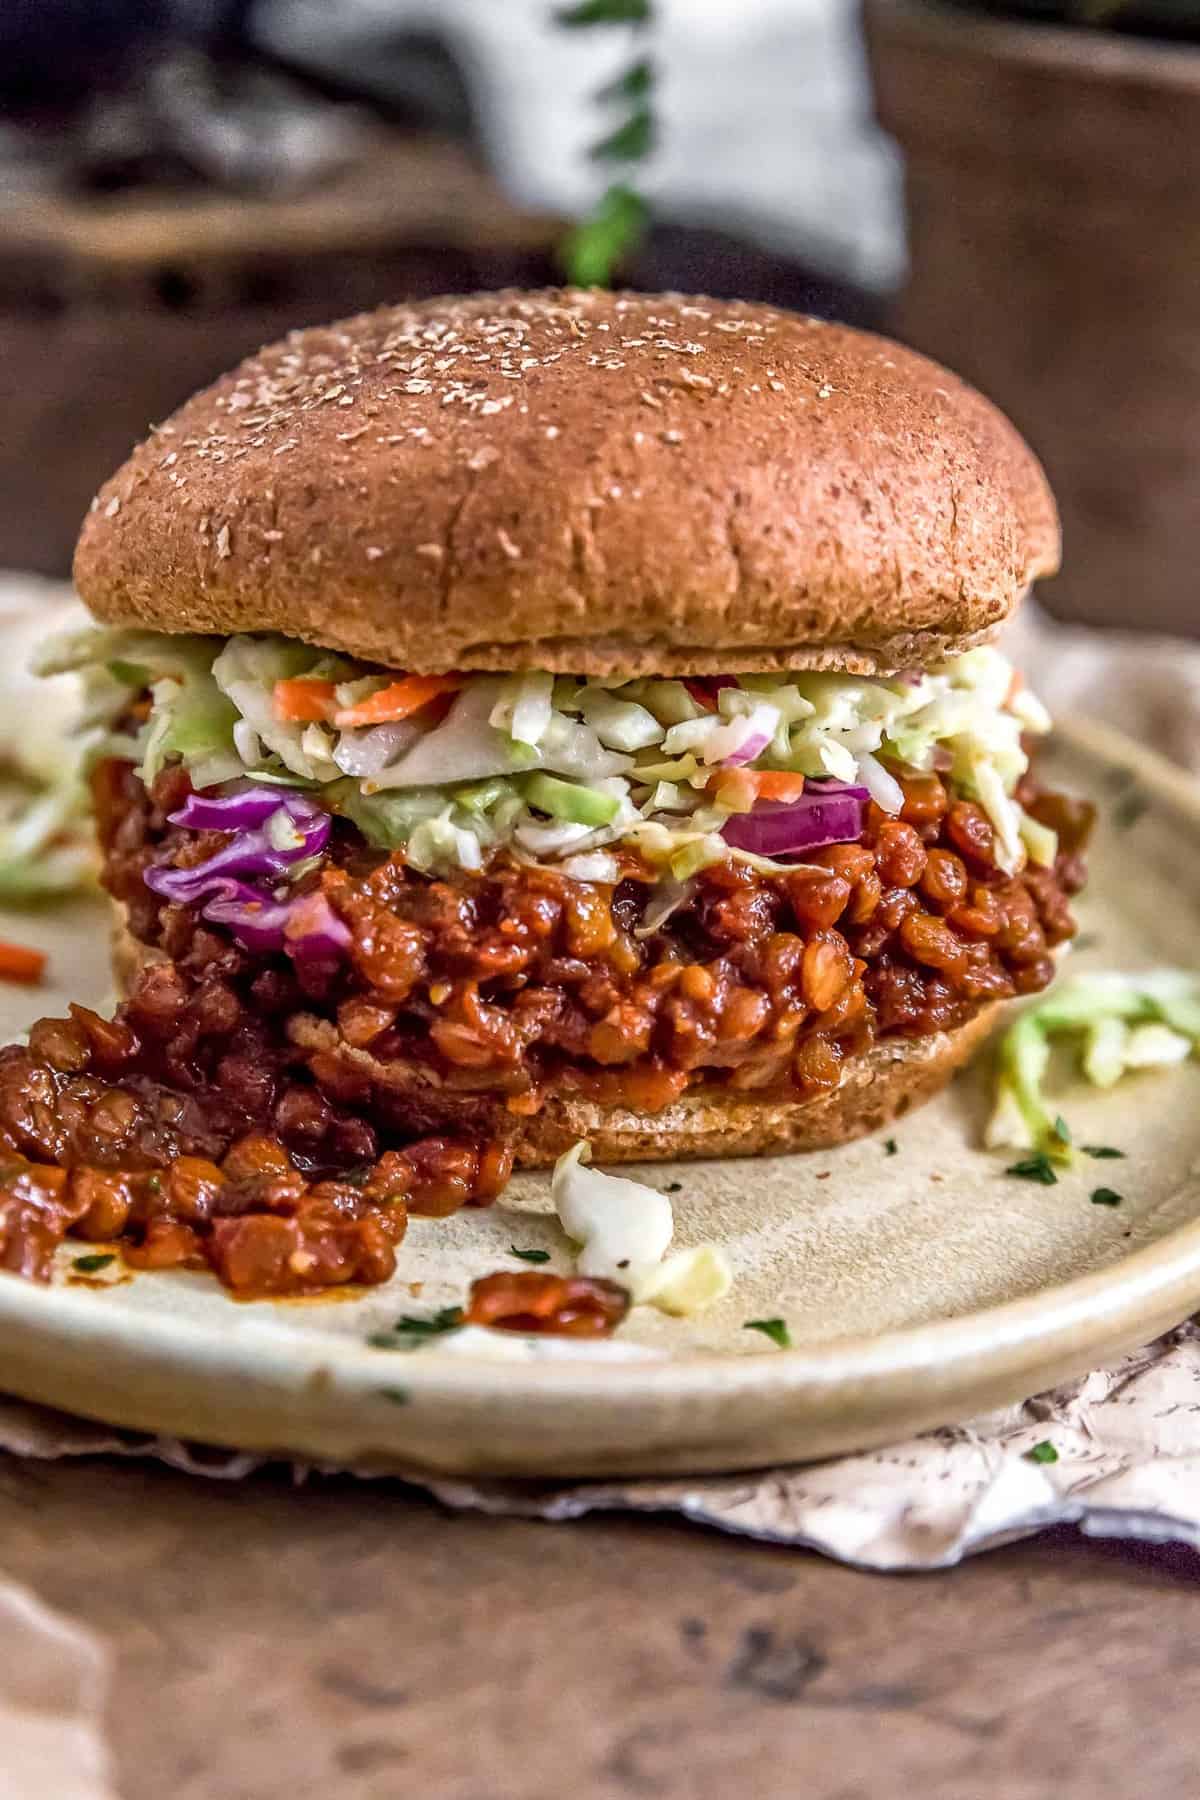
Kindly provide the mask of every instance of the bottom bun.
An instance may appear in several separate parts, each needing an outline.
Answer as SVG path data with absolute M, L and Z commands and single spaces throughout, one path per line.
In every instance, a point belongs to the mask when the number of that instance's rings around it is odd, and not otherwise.
M 517 1142 L 517 1162 L 528 1168 L 545 1167 L 574 1142 L 586 1137 L 598 1162 L 662 1161 L 687 1158 L 732 1157 L 825 1149 L 868 1134 L 932 1099 L 970 1058 L 991 1031 L 1000 1003 L 994 1002 L 958 1029 L 921 1038 L 886 1040 L 847 1062 L 839 1088 L 812 1098 L 758 1100 L 716 1085 L 694 1089 L 658 1113 L 646 1114 L 565 1096 L 549 1096 L 540 1114 L 522 1122 Z
M 936 1096 L 986 1039 L 1003 1003 L 993 1001 L 959 1028 L 912 1039 L 887 1039 L 846 1063 L 838 1088 L 808 1099 L 759 1099 L 715 1085 L 693 1089 L 659 1112 L 651 1114 L 598 1103 L 568 1094 L 550 1095 L 537 1115 L 516 1120 L 499 1099 L 442 1089 L 414 1069 L 379 1063 L 367 1051 L 342 1049 L 347 1058 L 402 1103 L 412 1130 L 419 1136 L 455 1131 L 480 1138 L 502 1137 L 513 1143 L 518 1166 L 534 1169 L 548 1166 L 576 1141 L 587 1138 L 597 1161 L 612 1163 L 741 1156 L 826 1149 L 877 1130 Z M 128 994 L 141 969 L 165 956 L 131 936 L 118 906 L 113 939 L 113 966 L 120 994 Z M 313 1049 L 335 1047 L 335 1027 L 311 1015 L 299 1013 L 292 1022 L 294 1041 Z
M 165 953 L 143 943 L 130 932 L 127 922 L 127 909 L 121 901 L 111 900 L 110 952 L 116 992 L 119 999 L 128 998 L 140 973 L 146 967 L 166 960 Z

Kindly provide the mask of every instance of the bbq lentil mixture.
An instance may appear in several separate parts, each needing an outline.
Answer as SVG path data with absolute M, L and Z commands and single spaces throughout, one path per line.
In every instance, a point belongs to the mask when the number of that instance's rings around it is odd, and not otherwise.
M 499 1271 L 477 1279 L 472 1285 L 464 1323 L 525 1334 L 541 1334 L 591 1338 L 608 1336 L 621 1323 L 631 1304 L 628 1290 L 613 1281 L 592 1277 L 569 1277 L 526 1271 Z
M 905 801 L 897 818 L 869 804 L 861 841 L 819 849 L 794 873 L 765 875 L 732 860 L 699 870 L 661 921 L 643 925 L 657 889 L 651 869 L 624 851 L 616 884 L 584 881 L 501 854 L 482 871 L 435 880 L 408 867 L 402 853 L 371 850 L 348 822 L 336 820 L 327 856 L 299 886 L 321 896 L 349 933 L 348 954 L 322 961 L 250 952 L 229 932 L 148 888 L 147 870 L 200 864 L 226 840 L 168 822 L 192 790 L 183 768 L 169 765 L 146 790 L 130 762 L 98 762 L 93 779 L 107 887 L 126 906 L 132 935 L 156 952 L 111 1022 L 82 1007 L 33 1027 L 28 1046 L 0 1050 L 0 1265 L 45 1280 L 62 1237 L 117 1241 L 133 1267 L 208 1266 L 238 1295 L 309 1293 L 340 1283 L 386 1281 L 409 1214 L 438 1215 L 496 1199 L 513 1166 L 507 1139 L 553 1088 L 653 1113 L 701 1082 L 766 1097 L 819 1095 L 837 1088 L 843 1063 L 878 1039 L 954 1029 L 989 1000 L 1036 993 L 1053 977 L 1052 951 L 1075 931 L 1067 900 L 1080 887 L 1092 809 L 1023 781 L 1017 796 L 1027 815 L 1058 834 L 1055 864 L 1002 872 L 988 816 L 935 774 L 900 775 Z M 553 1276 L 496 1276 L 471 1299 L 475 1322 L 587 1334 L 612 1328 L 614 1301 Z

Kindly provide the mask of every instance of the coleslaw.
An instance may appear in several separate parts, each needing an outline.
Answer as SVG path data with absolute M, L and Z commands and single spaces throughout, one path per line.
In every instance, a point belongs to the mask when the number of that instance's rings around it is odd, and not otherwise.
M 1050 719 L 997 649 L 978 648 L 924 671 L 879 678 L 813 672 L 710 678 L 575 679 L 535 670 L 506 675 L 405 676 L 281 637 L 241 635 L 227 639 L 98 628 L 63 635 L 44 645 L 34 662 L 39 673 L 85 672 L 93 694 L 91 752 L 129 757 L 149 784 L 168 761 L 181 760 L 197 790 L 247 782 L 308 794 L 320 807 L 351 819 L 374 846 L 402 850 L 411 866 L 430 873 L 481 868 L 498 849 L 596 881 L 618 879 L 617 849 L 631 850 L 680 883 L 711 863 L 735 858 L 765 871 L 794 869 L 807 852 L 860 837 L 867 803 L 896 814 L 904 801 L 897 773 L 937 771 L 984 810 L 994 826 L 999 866 L 1013 874 L 1028 860 L 1051 865 L 1057 850 L 1054 834 L 1025 814 L 1014 795 L 1028 764 L 1022 735 L 1047 731 Z M 150 694 L 149 718 L 133 732 L 120 728 L 133 696 Z

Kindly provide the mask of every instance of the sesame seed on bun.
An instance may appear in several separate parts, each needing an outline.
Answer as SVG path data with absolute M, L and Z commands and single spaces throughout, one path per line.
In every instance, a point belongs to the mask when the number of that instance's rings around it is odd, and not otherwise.
M 274 631 L 414 672 L 535 667 L 602 676 L 837 667 L 868 674 L 928 662 L 991 636 L 1034 578 L 1056 570 L 1060 543 L 1054 504 L 1037 459 L 994 406 L 931 361 L 877 336 L 758 305 L 696 298 L 561 290 L 428 300 L 290 334 L 190 400 L 143 443 L 96 497 L 80 538 L 74 573 L 83 600 L 102 621 L 172 631 Z

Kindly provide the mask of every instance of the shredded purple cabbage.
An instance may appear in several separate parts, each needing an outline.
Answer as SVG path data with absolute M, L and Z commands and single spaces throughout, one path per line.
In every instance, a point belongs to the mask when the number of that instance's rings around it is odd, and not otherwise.
M 286 952 L 298 961 L 341 959 L 350 941 L 350 933 L 320 893 L 278 899 L 273 891 L 298 868 L 323 854 L 331 829 L 330 815 L 305 795 L 252 785 L 229 794 L 193 793 L 169 820 L 190 829 L 231 832 L 228 841 L 206 861 L 189 869 L 149 867 L 143 877 L 152 892 L 179 905 L 201 905 L 201 916 L 230 930 L 243 946 L 256 953 Z M 278 815 L 297 841 L 282 847 L 271 841 L 269 822 Z M 258 877 L 265 885 L 253 886 L 245 877 Z
M 299 825 L 322 816 L 322 809 L 302 793 L 261 785 L 241 787 L 230 793 L 192 792 L 180 809 L 169 815 L 170 822 L 198 830 L 210 829 L 232 831 L 257 828 L 282 808 Z
M 242 883 L 230 880 L 221 884 L 202 909 L 202 916 L 208 921 L 226 926 L 248 950 L 265 954 L 285 949 L 285 932 L 295 901 L 277 901 Z
M 305 961 L 340 960 L 351 943 L 351 934 L 347 926 L 333 911 L 326 897 L 320 891 L 290 901 L 290 916 L 285 929 L 285 948 L 294 959 Z

